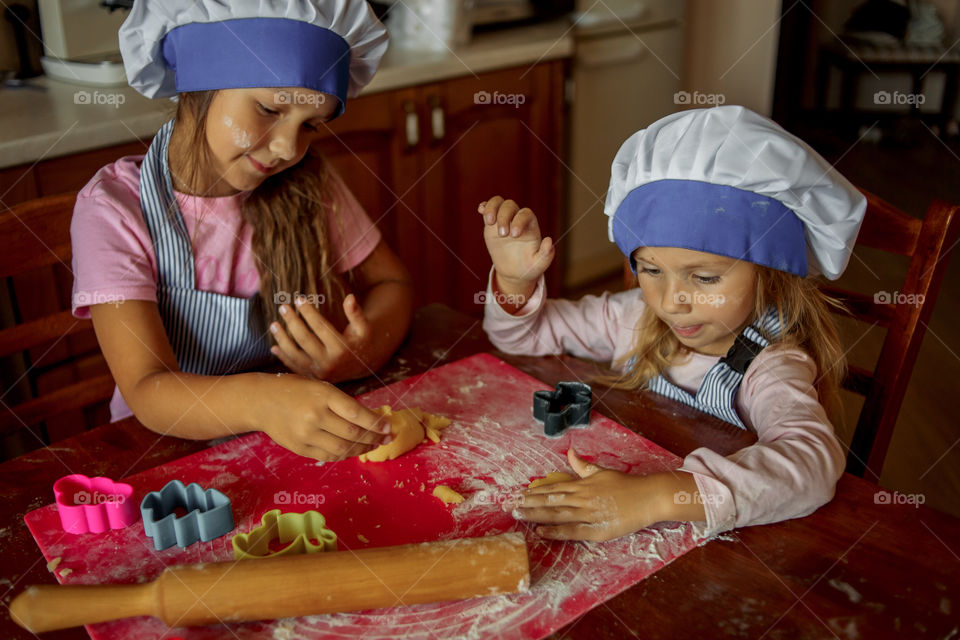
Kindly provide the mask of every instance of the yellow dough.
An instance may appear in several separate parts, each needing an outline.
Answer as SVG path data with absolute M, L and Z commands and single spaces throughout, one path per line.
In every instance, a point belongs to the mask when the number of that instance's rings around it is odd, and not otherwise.
M 533 480 L 527 487 L 530 488 L 558 483 L 571 481 L 575 479 L 572 475 L 562 472 L 550 472 L 544 477 Z
M 446 504 L 454 503 L 458 504 L 464 502 L 464 497 L 447 486 L 443 485 L 437 485 L 433 491 L 433 496 L 438 498 Z
M 422 419 L 425 431 L 428 438 L 435 443 L 438 443 L 440 439 L 440 431 L 444 429 L 451 424 L 451 420 L 445 417 L 433 414 L 420 412 L 422 413 Z
M 393 411 L 387 404 L 373 411 L 390 418 L 393 439 L 390 443 L 380 446 L 365 454 L 359 456 L 360 462 L 381 462 L 394 459 L 413 449 L 427 438 L 436 443 L 440 441 L 440 431 L 451 424 L 450 419 L 440 416 L 423 412 L 418 408 L 413 408 Z

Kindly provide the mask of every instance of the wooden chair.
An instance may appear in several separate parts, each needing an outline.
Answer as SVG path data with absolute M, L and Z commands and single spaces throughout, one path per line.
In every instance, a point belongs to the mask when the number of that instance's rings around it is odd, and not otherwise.
M 960 206 L 934 200 L 922 220 L 913 217 L 864 190 L 869 205 L 855 244 L 909 257 L 905 279 L 898 291 L 898 299 L 914 302 L 909 304 L 896 304 L 894 300 L 886 303 L 872 294 L 857 293 L 824 283 L 822 289 L 842 302 L 853 317 L 865 323 L 878 325 L 888 329 L 873 372 L 851 365 L 843 384 L 843 388 L 866 397 L 848 451 L 847 471 L 862 478 L 868 470 L 875 482 L 879 478 L 910 377 L 945 274 L 948 258 L 960 230 Z M 629 288 L 637 285 L 635 277 L 625 262 L 624 283 Z
M 69 308 L 72 280 L 71 263 L 70 222 L 76 194 L 70 193 L 27 201 L 0 214 L 0 276 L 5 286 L 5 316 L 12 317 L 13 325 L 0 330 L 0 359 L 4 360 L 6 383 L 0 393 L 0 436 L 26 432 L 26 448 L 50 444 L 51 421 L 64 417 L 69 425 L 62 437 L 109 419 L 105 404 L 112 394 L 114 382 L 99 351 L 90 321 L 74 319 Z M 88 408 L 100 404 L 95 416 Z

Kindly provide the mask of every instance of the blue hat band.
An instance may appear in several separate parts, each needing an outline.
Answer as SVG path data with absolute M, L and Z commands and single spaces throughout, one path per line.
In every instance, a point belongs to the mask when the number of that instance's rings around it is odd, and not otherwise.
M 640 247 L 677 247 L 720 255 L 761 265 L 805 277 L 808 271 L 803 223 L 792 210 L 776 199 L 733 187 L 698 181 L 666 179 L 647 183 L 632 190 L 619 205 L 612 223 L 613 240 L 628 259 L 635 274 L 636 266 L 632 253 Z
M 333 31 L 302 21 L 278 18 L 248 18 L 209 23 L 197 22 L 182 25 L 172 30 L 163 38 L 162 51 L 166 62 L 175 73 L 177 92 L 240 88 L 285 87 L 300 87 L 336 96 L 340 102 L 335 117 L 343 112 L 349 84 L 350 50 L 345 40 Z

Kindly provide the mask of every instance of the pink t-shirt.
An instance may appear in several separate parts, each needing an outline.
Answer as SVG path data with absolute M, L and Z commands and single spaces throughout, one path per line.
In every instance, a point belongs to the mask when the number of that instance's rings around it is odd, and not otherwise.
M 71 224 L 74 281 L 72 310 L 77 318 L 90 318 L 89 305 L 127 300 L 157 301 L 157 267 L 155 251 L 141 210 L 139 189 L 141 156 L 128 156 L 100 169 L 78 195 Z M 195 289 L 237 297 L 249 298 L 259 291 L 259 277 L 251 247 L 252 227 L 242 219 L 241 209 L 246 193 L 223 197 L 201 197 L 175 193 L 194 251 Z M 358 266 L 371 254 L 381 239 L 381 234 L 337 174 L 330 170 L 331 190 L 334 200 L 328 225 L 333 263 L 341 273 Z M 116 390 L 111 405 L 113 420 L 132 415 Z
M 836 482 L 844 471 L 845 455 L 816 393 L 817 368 L 810 356 L 802 350 L 772 344 L 757 356 L 747 370 L 734 399 L 734 407 L 748 429 L 757 433 L 758 443 L 725 457 L 703 446 L 687 455 L 680 469 L 692 473 L 700 492 L 707 519 L 705 535 L 712 535 L 731 528 L 775 522 L 807 515 L 833 498 Z M 620 361 L 633 348 L 635 328 L 645 306 L 640 288 L 613 294 L 586 296 L 579 301 L 547 300 L 543 278 L 518 315 L 509 315 L 495 300 L 489 282 L 483 325 L 492 343 L 504 352 L 528 355 L 569 354 L 609 363 Z M 695 395 L 708 371 L 719 361 L 719 357 L 693 353 L 689 359 L 666 370 L 663 375 L 676 385 Z

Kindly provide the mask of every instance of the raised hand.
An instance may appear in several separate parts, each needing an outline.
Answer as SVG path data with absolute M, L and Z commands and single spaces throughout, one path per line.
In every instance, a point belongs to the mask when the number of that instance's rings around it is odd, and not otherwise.
M 531 295 L 540 277 L 550 265 L 555 254 L 552 238 L 542 238 L 535 214 L 528 208 L 521 208 L 512 200 L 505 200 L 499 196 L 495 196 L 477 206 L 484 219 L 484 239 L 496 272 L 496 284 L 502 293 L 517 295 L 524 299 Z

